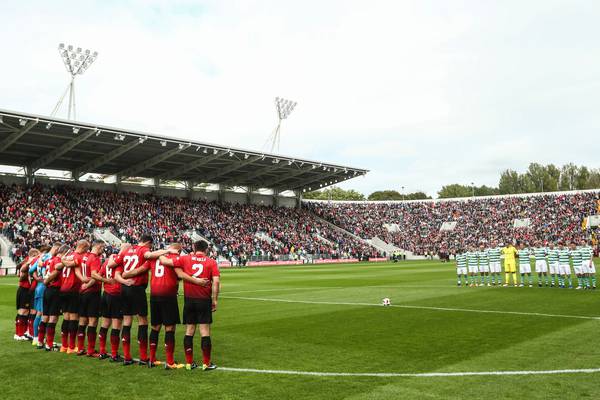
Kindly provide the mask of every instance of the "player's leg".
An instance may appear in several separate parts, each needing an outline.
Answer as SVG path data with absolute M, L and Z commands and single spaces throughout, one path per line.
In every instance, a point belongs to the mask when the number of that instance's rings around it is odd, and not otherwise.
M 60 293 L 61 303 L 61 309 L 63 312 L 63 317 L 61 327 L 61 345 L 60 352 L 64 352 L 66 353 L 69 347 L 69 336 L 70 318 L 70 314 L 68 311 L 68 301 L 66 297 L 67 293 Z
M 29 308 L 30 308 L 28 292 L 25 288 L 19 287 L 17 291 L 16 301 L 17 305 L 17 311 L 15 331 L 14 340 L 26 340 L 25 335 L 27 329 Z
M 108 330 L 111 324 L 111 318 L 106 317 L 103 311 L 102 316 L 102 320 L 98 334 L 99 350 L 99 354 L 98 358 L 103 359 L 108 358 L 106 343 L 107 343 Z
M 592 289 L 596 289 L 596 269 L 593 260 L 592 261 L 591 259 L 589 268 L 590 270 L 590 281 Z
M 165 343 L 166 363 L 165 368 L 169 369 L 176 365 L 174 358 L 175 338 L 175 331 L 176 325 L 166 325 L 165 328 Z
M 80 308 L 78 321 L 77 334 L 77 342 L 76 347 L 78 351 L 77 353 L 78 357 L 86 354 L 85 345 L 85 341 L 86 331 L 88 324 L 89 320 L 87 316 L 87 311 Z M 86 306 L 87 300 L 81 303 L 84 308 Z
M 99 354 L 95 349 L 97 334 L 97 329 L 98 321 L 100 314 L 100 308 L 101 298 L 99 292 L 90 293 L 90 298 L 86 310 L 88 318 L 87 341 L 88 341 L 87 352 L 86 351 L 87 356 L 92 357 L 98 356 Z
M 69 304 L 71 316 L 70 322 L 69 339 L 69 353 L 73 354 L 77 354 L 79 350 L 77 347 L 77 337 L 79 330 L 79 294 L 72 292 L 69 296 Z M 85 326 L 84 331 L 85 333 Z
M 184 344 L 184 348 L 186 364 L 185 366 L 187 370 L 192 370 L 198 367 L 194 361 L 193 344 L 193 339 L 196 329 L 196 324 L 187 324 L 183 344 Z M 184 323 L 185 321 L 185 306 L 184 308 Z
M 131 328 L 133 320 L 133 315 L 124 314 L 122 321 L 123 326 L 122 327 L 122 331 L 121 340 L 123 349 L 124 365 L 130 365 L 133 363 L 131 355 L 130 346 L 130 342 Z
M 457 286 L 461 287 L 461 270 L 459 269 L 457 269 Z
M 138 335 L 137 335 L 139 347 L 140 365 L 147 365 L 148 361 L 148 317 L 147 319 L 148 311 L 148 306 L 145 288 L 139 286 L 134 288 L 134 300 L 138 323 Z
M 150 301 L 151 327 L 149 338 L 149 356 L 148 367 L 151 368 L 159 364 L 156 359 L 156 353 L 157 349 L 160 330 L 163 323 L 163 311 L 160 299 L 154 296 L 151 296 Z
M 55 331 L 58 320 L 58 315 L 52 315 L 52 313 L 49 317 L 48 322 L 46 329 L 46 341 L 45 350 L 48 351 L 53 351 L 54 349 L 54 345 Z
M 165 328 L 165 350 L 166 358 L 165 369 L 171 369 L 181 367 L 174 361 L 175 331 L 176 325 L 181 323 L 179 315 L 179 308 L 177 298 L 175 295 L 165 300 L 162 311 L 163 321 Z
M 123 318 L 111 318 L 111 325 L 112 327 L 110 336 L 111 350 L 111 361 L 115 362 L 119 361 L 119 356 L 118 352 L 120 340 L 121 329 L 123 325 Z

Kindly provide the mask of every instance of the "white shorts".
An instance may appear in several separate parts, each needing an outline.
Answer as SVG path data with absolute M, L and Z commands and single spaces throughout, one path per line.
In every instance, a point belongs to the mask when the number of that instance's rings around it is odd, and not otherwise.
M 550 263 L 549 268 L 550 275 L 551 274 L 559 274 L 559 264 L 557 263 Z
M 583 271 L 588 269 L 586 268 L 584 268 L 583 265 L 579 265 L 581 266 L 573 266 L 573 268 L 574 274 L 579 275 L 580 275 L 586 272 Z
M 519 264 L 519 273 L 522 274 L 527 273 L 531 273 L 531 267 L 530 263 L 526 263 L 528 264 Z
M 559 264 L 559 274 L 564 275 L 569 275 L 571 274 L 570 265 L 568 264 Z
M 479 267 L 479 271 L 484 273 L 488 273 L 490 272 L 490 268 L 489 265 L 480 265 Z
M 493 273 L 500 273 L 501 271 L 501 262 L 497 261 L 498 262 L 490 262 L 490 272 Z
M 590 264 L 588 268 L 589 268 L 589 273 L 594 274 L 596 273 L 596 269 L 593 261 L 594 260 L 590 261 Z
M 467 268 L 465 267 L 457 267 L 457 275 L 467 275 Z
M 535 265 L 535 272 L 538 273 L 547 273 L 548 271 L 548 266 L 546 261 L 544 260 L 536 260 Z
M 479 271 L 477 266 L 468 266 L 468 272 L 471 273 L 478 273 Z

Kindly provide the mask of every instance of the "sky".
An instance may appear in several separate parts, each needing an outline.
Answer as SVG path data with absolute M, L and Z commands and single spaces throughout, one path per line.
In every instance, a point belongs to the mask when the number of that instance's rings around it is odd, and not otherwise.
M 356 1 L 352 0 L 178 1 L 171 0 L 35 1 L 0 1 L 0 33 L 3 48 L 0 65 L 0 108 L 49 115 L 69 81 L 56 47 L 62 42 L 98 51 L 98 59 L 76 83 L 77 120 L 257 150 L 262 150 L 277 121 L 273 100 L 277 95 L 299 102 L 294 112 L 283 122 L 280 154 L 369 169 L 368 175 L 341 184 L 367 194 L 376 190 L 423 191 L 434 196 L 443 184 L 456 183 L 496 186 L 502 169 L 525 170 L 530 162 L 563 164 L 568 162 L 600 168 L 600 53 L 597 42 L 600 37 L 600 1 L 512 0 L 438 1 L 426 0 Z M 64 106 L 58 116 L 67 116 Z

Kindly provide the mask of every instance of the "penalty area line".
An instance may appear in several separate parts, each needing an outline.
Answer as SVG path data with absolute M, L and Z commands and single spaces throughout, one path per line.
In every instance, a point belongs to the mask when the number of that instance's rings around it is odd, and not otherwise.
M 461 312 L 483 313 L 490 314 L 499 314 L 543 317 L 558 318 L 582 319 L 589 320 L 600 320 L 600 317 L 596 316 L 566 315 L 568 314 L 553 314 L 528 312 L 492 310 L 470 309 L 428 306 L 408 305 L 396 305 L 389 305 L 389 307 L 411 309 L 416 309 L 436 311 Z M 276 302 L 289 303 L 309 304 L 322 305 L 338 305 L 378 307 L 382 307 L 382 304 L 369 303 L 347 302 L 310 301 L 267 298 L 232 296 L 220 296 L 224 298 L 254 301 Z
M 499 371 L 463 372 L 440 372 L 418 373 L 363 373 L 341 372 L 327 372 L 305 371 L 282 370 L 262 369 L 241 368 L 219 367 L 219 370 L 231 372 L 239 372 L 263 374 L 296 375 L 329 377 L 327 376 L 340 377 L 413 377 L 417 378 L 430 377 L 447 377 L 480 376 L 508 376 L 531 375 L 577 374 L 588 374 L 600 372 L 600 368 L 576 369 L 544 370 Z

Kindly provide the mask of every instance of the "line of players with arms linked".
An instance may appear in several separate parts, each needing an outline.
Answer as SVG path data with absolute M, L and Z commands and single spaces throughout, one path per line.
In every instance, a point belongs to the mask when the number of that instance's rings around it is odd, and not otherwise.
M 210 332 L 212 313 L 216 311 L 220 286 L 220 274 L 216 261 L 207 256 L 208 243 L 204 241 L 194 242 L 192 253 L 186 255 L 179 243 L 171 244 L 167 249 L 152 251 L 152 237 L 144 234 L 137 245 L 124 244 L 118 253 L 103 259 L 105 245 L 101 242 L 78 241 L 74 250 L 61 243 L 30 250 L 28 257 L 19 265 L 19 286 L 17 294 L 16 340 L 30 340 L 38 350 L 56 351 L 118 362 L 127 365 L 137 364 L 153 367 L 163 364 L 165 369 L 185 368 L 190 371 L 200 366 L 194 361 L 193 340 L 197 327 L 201 334 L 202 370 L 212 370 L 217 367 L 211 361 L 212 346 Z M 183 343 L 186 364 L 179 364 L 174 359 L 176 325 L 181 324 L 178 299 L 179 280 L 183 280 L 184 298 L 183 321 L 185 328 Z M 139 346 L 139 360 L 133 360 L 131 353 L 131 333 L 134 316 L 138 323 L 137 339 Z M 161 326 L 165 328 L 164 340 L 166 361 L 162 362 L 155 359 Z M 61 345 L 55 344 L 55 331 L 60 315 L 63 316 L 61 327 Z M 150 301 L 151 329 L 148 335 L 148 306 L 146 290 L 150 280 Z M 99 351 L 95 350 L 97 338 L 99 343 Z M 124 355 L 118 355 L 120 344 Z M 109 337 L 110 351 L 106 346 Z
M 458 286 L 494 286 L 498 285 L 507 286 L 512 285 L 522 287 L 526 286 L 533 287 L 534 274 L 537 275 L 537 284 L 539 288 L 544 286 L 566 288 L 573 288 L 572 269 L 577 280 L 576 289 L 596 289 L 596 271 L 593 259 L 593 247 L 583 239 L 579 244 L 559 242 L 556 246 L 551 242 L 544 245 L 540 242 L 535 243 L 535 247 L 528 247 L 521 241 L 501 248 L 496 241 L 488 248 L 481 244 L 478 250 L 474 245 L 466 251 L 455 255 Z M 502 278 L 502 260 L 504 260 L 504 282 Z M 517 264 L 520 280 L 517 279 Z M 532 274 L 532 260 L 534 265 L 534 269 Z

